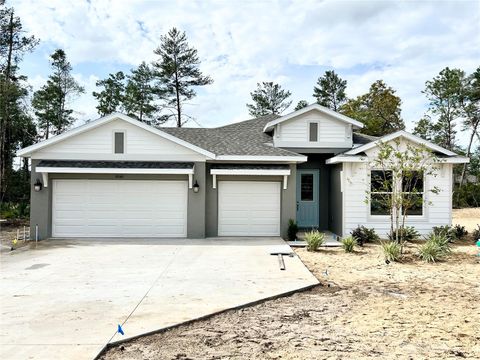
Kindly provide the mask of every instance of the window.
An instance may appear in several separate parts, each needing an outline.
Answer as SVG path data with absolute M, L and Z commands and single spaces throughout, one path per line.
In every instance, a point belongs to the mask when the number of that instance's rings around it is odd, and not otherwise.
M 313 182 L 314 182 L 313 178 L 313 174 L 301 174 L 301 201 L 313 201 L 313 190 L 314 192 L 313 186 Z
M 318 123 L 309 123 L 309 141 L 312 142 L 317 142 L 318 140 Z
M 125 150 L 125 133 L 123 132 L 115 132 L 114 135 L 114 153 L 117 154 L 123 154 Z
M 391 170 L 381 171 L 383 170 L 371 170 L 371 192 L 370 211 L 371 215 L 389 215 L 392 196 L 394 188 L 399 192 L 401 187 L 404 203 L 408 203 L 408 210 L 407 215 L 419 216 L 423 215 L 424 191 L 424 184 L 423 173 L 416 171 L 412 171 L 404 174 L 398 182 L 393 182 L 393 174 Z M 402 212 L 403 215 L 403 207 Z
M 371 209 L 371 215 L 390 215 L 390 206 L 388 205 L 391 201 L 392 193 L 393 178 L 392 180 L 393 175 L 391 170 L 381 171 L 383 170 L 371 170 L 371 199 L 370 203 Z
M 404 193 L 404 197 L 405 201 L 409 204 L 407 215 L 413 215 L 419 216 L 423 215 L 423 209 L 424 184 L 423 173 L 416 171 L 411 171 L 406 173 L 402 177 L 402 192 Z

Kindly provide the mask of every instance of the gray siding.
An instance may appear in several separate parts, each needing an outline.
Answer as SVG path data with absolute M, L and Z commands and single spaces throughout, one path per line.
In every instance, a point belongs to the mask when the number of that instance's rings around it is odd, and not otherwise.
M 330 190 L 329 194 L 330 200 L 330 230 L 334 233 L 340 236 L 343 236 L 343 197 L 341 189 L 341 172 L 343 169 L 343 164 L 337 164 L 335 165 L 331 165 L 330 178 Z

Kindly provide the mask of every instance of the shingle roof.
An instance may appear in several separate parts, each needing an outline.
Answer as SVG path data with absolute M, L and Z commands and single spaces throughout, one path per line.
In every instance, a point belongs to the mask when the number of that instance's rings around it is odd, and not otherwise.
M 210 151 L 218 155 L 277 156 L 302 156 L 301 154 L 278 148 L 272 147 L 272 137 L 263 132 L 264 125 L 280 116 L 271 114 L 261 117 L 240 122 L 216 128 L 181 128 L 161 127 L 160 130 L 172 135 L 206 150 Z
M 358 133 L 354 132 L 353 135 L 353 143 L 356 144 L 366 144 L 370 142 L 374 141 L 378 139 L 379 138 L 374 136 Z
M 41 160 L 37 166 L 38 167 L 64 167 L 87 168 L 123 168 L 146 169 L 192 169 L 194 165 L 193 162 L 178 162 L 136 161 L 99 161 L 67 160 Z
M 211 169 L 226 169 L 231 170 L 229 169 L 248 170 L 288 170 L 290 166 L 286 165 L 272 164 L 212 164 Z

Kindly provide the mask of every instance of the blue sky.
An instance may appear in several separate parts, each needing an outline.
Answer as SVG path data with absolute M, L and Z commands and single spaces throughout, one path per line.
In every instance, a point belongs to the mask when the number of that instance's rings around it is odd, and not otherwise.
M 348 82 L 347 95 L 353 97 L 366 92 L 372 82 L 380 78 L 396 90 L 403 100 L 402 115 L 409 129 L 426 111 L 426 100 L 423 94 L 424 84 L 446 66 L 463 68 L 468 74 L 480 65 L 480 1 L 225 1 L 143 1 L 17 0 L 6 3 L 14 6 L 26 29 L 41 39 L 41 44 L 34 53 L 25 57 L 21 67 L 35 90 L 43 85 L 49 73 L 48 55 L 59 47 L 65 50 L 73 66 L 74 75 L 86 89 L 86 94 L 72 101 L 71 105 L 75 110 L 80 123 L 97 117 L 94 98 L 91 94 L 95 89 L 95 81 L 106 77 L 109 73 L 132 68 L 144 60 L 148 62 L 155 58 L 153 51 L 158 44 L 160 36 L 174 26 L 186 31 L 191 45 L 197 48 L 202 61 L 201 68 L 214 79 L 214 84 L 198 90 L 198 95 L 185 109 L 201 126 L 209 127 L 247 119 L 248 113 L 245 105 L 250 99 L 250 93 L 259 81 L 275 81 L 292 92 L 293 107 L 301 98 L 313 103 L 312 90 L 318 77 L 328 69 L 334 69 Z

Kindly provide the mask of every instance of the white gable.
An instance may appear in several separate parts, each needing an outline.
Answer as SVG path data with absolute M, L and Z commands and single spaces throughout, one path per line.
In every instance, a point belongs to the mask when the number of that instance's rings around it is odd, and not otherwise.
M 353 144 L 352 141 L 352 124 L 348 123 L 337 118 L 328 113 L 322 112 L 314 108 L 309 111 L 301 113 L 285 121 L 279 122 L 273 125 L 274 131 L 274 146 L 278 147 L 301 148 L 351 148 Z M 310 123 L 314 123 L 314 129 L 317 129 L 316 141 L 310 141 Z
M 118 118 L 104 124 L 65 138 L 60 141 L 44 147 L 32 153 L 32 158 L 41 159 L 62 159 L 85 160 L 140 160 L 177 161 L 186 160 L 184 161 L 204 160 L 205 156 L 187 147 L 174 142 L 136 125 L 122 119 Z M 114 132 L 122 130 L 125 134 L 125 154 L 114 154 Z

